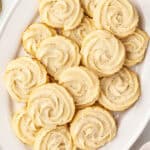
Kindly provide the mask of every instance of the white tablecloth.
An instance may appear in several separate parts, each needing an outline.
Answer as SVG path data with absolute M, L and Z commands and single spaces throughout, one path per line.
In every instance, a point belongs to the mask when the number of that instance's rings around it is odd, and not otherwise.
M 0 18 L 0 30 L 1 28 L 4 24 L 6 18 L 9 13 L 13 7 L 13 4 L 17 1 L 15 0 L 2 0 L 3 8 L 2 7 L 2 12 Z M 144 131 L 135 143 L 131 149 L 132 150 L 139 150 L 140 147 L 146 142 L 150 141 L 150 121 L 149 123 L 145 129 L 144 130 Z

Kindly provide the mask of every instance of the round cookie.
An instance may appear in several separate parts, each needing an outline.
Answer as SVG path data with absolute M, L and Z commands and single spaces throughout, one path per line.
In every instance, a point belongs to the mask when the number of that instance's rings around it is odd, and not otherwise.
M 122 43 L 124 44 L 126 51 L 126 56 L 125 65 L 129 67 L 136 65 L 136 64 L 141 62 L 144 58 L 146 51 L 147 46 L 148 48 L 149 36 L 145 32 L 139 29 L 135 29 L 137 30 L 132 34 L 127 37 L 122 39 Z
M 96 27 L 101 29 L 102 28 L 111 32 L 115 35 L 121 38 L 124 37 L 125 37 L 133 33 L 135 30 L 137 26 L 139 21 L 139 17 L 137 12 L 136 10 L 128 0 L 101 0 L 99 4 L 97 6 L 93 13 L 94 13 L 94 20 Z
M 77 27 L 80 24 L 83 17 L 83 9 L 81 8 L 80 1 L 78 0 L 70 0 L 72 1 L 64 0 L 45 0 L 40 2 L 40 6 L 39 10 L 40 12 L 41 21 L 55 28 L 64 28 L 66 30 L 73 29 Z
M 70 40 L 62 36 L 54 36 L 56 37 L 52 37 L 45 40 L 41 43 L 39 48 L 36 54 L 36 57 L 46 66 L 48 73 L 56 79 L 61 72 L 62 71 L 67 68 L 74 66 L 78 66 L 80 62 L 80 57 L 81 57 L 79 53 L 79 48 L 77 44 Z
M 30 116 L 28 114 L 26 110 L 27 109 L 22 108 L 24 109 L 22 109 L 14 114 L 13 117 L 12 122 L 13 128 L 17 137 L 24 143 L 28 145 L 33 145 L 33 144 L 35 140 L 35 138 L 39 130 L 35 125 L 32 120 Z
M 97 149 L 109 142 L 116 136 L 117 129 L 115 121 L 111 114 L 109 112 L 102 108 L 97 106 L 92 106 L 94 107 L 88 107 L 84 109 L 78 111 L 70 126 L 70 131 L 74 142 L 77 147 L 77 148 L 89 150 Z
M 58 78 L 60 84 L 64 86 L 72 95 L 74 99 L 76 106 L 81 108 L 82 107 L 90 106 L 90 105 L 94 104 L 96 100 L 98 100 L 100 93 L 100 82 L 98 78 L 92 71 L 86 68 L 82 67 L 71 67 L 73 68 L 69 68 L 63 71 Z
M 53 83 L 49 83 L 35 89 L 31 94 L 29 99 L 27 108 L 28 112 L 31 116 L 33 120 L 38 127 L 52 127 L 58 125 L 63 125 L 69 123 L 72 119 L 74 115 L 75 111 L 75 107 L 73 99 L 65 88 L 57 84 Z
M 97 6 L 101 0 L 81 0 L 82 7 L 83 7 L 85 11 L 88 16 L 93 17 L 93 13 Z
M 63 150 L 61 149 L 68 150 L 73 150 L 73 143 L 71 137 L 71 136 L 67 128 L 68 127 L 61 126 L 59 127 L 53 128 L 43 129 L 39 132 L 37 136 L 34 144 L 34 148 L 32 149 L 37 150 L 46 150 L 50 149 L 55 150 Z
M 31 25 L 25 30 L 25 32 L 23 34 L 22 38 L 23 46 L 26 52 L 27 52 L 33 56 L 35 56 L 35 54 L 41 42 L 46 39 L 52 36 L 56 35 L 56 31 L 53 29 L 49 27 L 42 23 L 35 23 Z
M 48 81 L 47 73 L 46 70 L 42 64 L 38 61 L 29 57 L 20 57 L 10 62 L 7 66 L 4 77 L 5 81 L 6 87 L 12 99 L 16 100 L 20 102 L 27 102 L 29 97 L 30 92 L 36 87 L 37 87 L 44 84 Z
M 82 20 L 82 21 L 78 27 L 72 30 L 63 30 L 62 34 L 67 37 L 73 40 L 74 40 L 80 47 L 85 36 L 91 32 L 91 31 L 96 30 L 96 29 L 93 23 L 93 20 L 86 16 L 85 15 L 83 19 Z
M 125 49 L 122 43 L 113 35 L 107 31 L 103 30 L 96 30 L 87 35 L 83 41 L 81 51 L 82 59 L 82 63 L 87 67 L 91 69 L 99 75 L 99 77 L 102 77 L 111 75 L 120 70 L 124 63 L 125 59 Z
M 138 76 L 132 71 L 126 68 L 124 68 L 117 73 L 107 78 L 103 78 L 101 81 L 101 85 L 102 89 L 101 96 L 98 102 L 106 108 L 113 111 L 122 111 L 128 108 L 135 103 L 138 99 L 140 95 L 140 84 L 138 78 Z

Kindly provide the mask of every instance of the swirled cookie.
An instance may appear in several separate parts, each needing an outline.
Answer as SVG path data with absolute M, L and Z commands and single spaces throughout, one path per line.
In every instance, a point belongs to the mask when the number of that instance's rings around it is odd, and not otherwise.
M 49 127 L 57 125 L 63 125 L 71 121 L 75 111 L 75 107 L 73 99 L 67 91 L 66 89 L 59 85 L 54 83 L 49 83 L 37 88 L 31 93 L 28 103 L 28 111 L 36 125 L 40 127 Z
M 85 15 L 82 21 L 78 27 L 72 30 L 68 30 L 64 31 L 66 30 L 63 31 L 63 35 L 73 40 L 77 43 L 78 43 L 79 46 L 81 46 L 81 44 L 85 36 L 89 33 L 94 30 L 96 30 L 96 29 L 93 23 L 93 20 L 86 16 Z
M 98 102 L 106 108 L 113 111 L 122 111 L 128 108 L 137 101 L 140 95 L 140 84 L 137 75 L 132 71 L 126 68 L 123 68 L 121 71 L 107 78 L 103 78 L 101 81 L 102 89 L 101 96 Z
M 94 21 L 97 28 L 103 28 L 111 32 L 117 36 L 120 37 L 125 37 L 133 33 L 135 30 L 138 24 L 139 19 L 138 14 L 136 10 L 128 0 L 101 0 L 99 4 L 97 6 L 93 13 L 94 13 Z
M 82 67 L 73 67 L 65 70 L 61 73 L 58 79 L 60 84 L 64 86 L 72 95 L 75 101 L 76 106 L 79 107 L 84 107 L 89 106 L 95 103 L 96 100 L 98 100 L 100 91 L 100 83 L 98 78 L 93 72 L 86 68 Z
M 101 0 L 81 0 L 82 7 L 83 7 L 87 15 L 90 15 L 88 16 L 93 17 L 93 11 L 94 11 Z
M 16 112 L 13 116 L 12 122 L 13 128 L 17 137 L 24 143 L 29 145 L 33 145 L 33 144 L 35 140 L 35 136 L 36 138 L 37 133 L 39 130 L 35 125 L 32 120 L 30 116 L 28 114 L 26 110 L 26 109 L 23 108 L 23 109 L 18 112 Z
M 73 140 L 76 146 L 81 149 L 91 150 L 96 149 L 102 146 L 110 141 L 115 137 L 117 130 L 116 124 L 114 119 L 111 114 L 102 108 L 97 106 L 92 106 L 94 107 L 88 107 L 82 110 L 79 110 L 76 115 L 71 124 L 70 129 L 71 134 L 73 138 Z
M 60 72 L 69 67 L 76 66 L 78 66 L 80 62 L 80 58 L 79 49 L 78 45 L 70 40 L 62 36 L 56 36 L 45 40 L 41 43 L 39 48 L 36 54 L 36 57 L 46 66 L 48 73 L 52 76 L 57 79 L 57 77 L 60 73 Z
M 42 64 L 38 61 L 29 57 L 20 57 L 10 62 L 7 66 L 4 78 L 7 89 L 11 97 L 16 100 L 20 102 L 27 102 L 29 97 L 30 92 L 34 89 L 34 88 L 46 83 L 48 79 L 46 70 Z
M 135 29 L 137 30 L 132 34 L 127 37 L 122 39 L 122 41 L 125 47 L 127 56 L 126 55 L 125 65 L 129 67 L 132 66 L 136 65 L 136 64 L 141 62 L 144 58 L 147 46 L 148 46 L 149 38 L 147 34 L 143 31 L 139 29 Z
M 81 8 L 80 1 L 78 0 L 45 0 L 40 2 L 40 6 L 39 10 L 40 10 L 41 21 L 55 28 L 64 28 L 65 30 L 72 29 L 73 29 L 78 26 L 81 22 L 83 15 L 83 9 Z
M 58 127 L 49 129 L 42 129 L 37 136 L 35 142 L 34 146 L 34 150 L 46 150 L 50 149 L 55 150 L 73 150 L 73 144 L 71 136 L 67 128 L 68 127 L 62 126 Z
M 91 69 L 96 72 L 99 76 L 100 77 L 111 75 L 120 70 L 124 63 L 125 57 L 125 49 L 122 43 L 113 35 L 107 31 L 103 30 L 96 30 L 87 35 L 83 41 L 82 46 L 81 52 L 82 58 L 82 63 L 87 67 Z
M 22 37 L 23 45 L 24 49 L 30 54 L 34 56 L 35 56 L 35 54 L 41 42 L 46 39 L 56 34 L 56 31 L 53 29 L 49 27 L 44 24 L 40 23 L 35 23 L 31 25 L 24 31 L 26 32 L 24 32 Z

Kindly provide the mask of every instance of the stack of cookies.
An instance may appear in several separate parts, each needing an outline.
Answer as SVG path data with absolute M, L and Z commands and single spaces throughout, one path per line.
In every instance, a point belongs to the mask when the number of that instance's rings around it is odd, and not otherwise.
M 17 58 L 9 63 L 6 69 L 5 76 L 5 81 L 7 89 L 10 95 L 16 102 L 25 103 L 26 106 L 14 113 L 12 121 L 14 131 L 19 139 L 24 143 L 31 146 L 35 150 L 73 150 L 77 149 L 90 150 L 95 150 L 110 142 L 117 135 L 117 124 L 111 112 L 124 111 L 133 105 L 139 98 L 141 93 L 138 75 L 129 68 L 141 62 L 144 58 L 149 39 L 148 35 L 138 27 L 139 16 L 135 7 L 127 0 L 39 0 L 39 6 L 40 22 L 34 23 L 25 30 L 22 36 L 22 43 L 27 56 Z

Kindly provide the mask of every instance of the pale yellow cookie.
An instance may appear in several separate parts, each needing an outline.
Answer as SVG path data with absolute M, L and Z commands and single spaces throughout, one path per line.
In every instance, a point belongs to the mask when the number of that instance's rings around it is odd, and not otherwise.
M 72 30 L 66 30 L 68 31 L 63 30 L 62 34 L 67 37 L 73 40 L 77 43 L 78 43 L 79 46 L 81 46 L 81 44 L 85 36 L 91 32 L 91 31 L 96 30 L 96 28 L 93 23 L 93 20 L 86 16 L 85 15 L 80 25 L 76 28 Z
M 25 50 L 26 51 L 30 54 L 34 56 L 35 56 L 35 54 L 37 50 L 38 49 L 41 42 L 46 39 L 54 35 L 56 35 L 56 31 L 53 29 L 49 27 L 44 24 L 40 23 L 35 23 L 31 25 L 25 30 L 25 32 L 23 34 L 22 38 L 23 46 Z
M 63 126 L 58 127 L 54 128 L 43 129 L 39 132 L 37 136 L 34 144 L 34 148 L 32 149 L 37 150 L 73 150 L 73 144 L 71 136 L 67 127 Z
M 129 67 L 132 66 L 136 65 L 136 64 L 141 62 L 144 58 L 146 51 L 147 46 L 148 48 L 149 37 L 146 32 L 143 31 L 139 29 L 135 29 L 137 30 L 132 34 L 127 37 L 122 39 L 122 41 L 125 47 L 127 56 L 126 55 L 125 65 Z
M 98 102 L 106 108 L 113 111 L 122 111 L 128 108 L 135 103 L 138 99 L 140 95 L 140 85 L 137 74 L 130 70 L 126 68 L 123 68 L 121 71 L 107 78 L 103 78 L 101 81 L 101 85 L 102 89 L 101 96 Z
M 73 140 L 76 146 L 77 147 L 81 149 L 90 150 L 95 150 L 99 148 L 112 140 L 116 135 L 117 129 L 115 121 L 111 114 L 109 112 L 102 108 L 97 106 L 92 106 L 94 107 L 88 107 L 84 109 L 78 111 L 76 115 L 71 124 L 70 129 L 71 134 L 73 138 Z
M 12 99 L 16 100 L 20 102 L 27 102 L 29 97 L 29 95 L 34 88 L 46 83 L 48 80 L 47 74 L 46 70 L 42 64 L 38 61 L 29 57 L 20 57 L 10 62 L 7 66 L 6 71 L 4 77 L 6 86 L 9 93 L 12 98 Z
M 37 88 L 31 93 L 28 104 L 28 111 L 36 125 L 40 127 L 49 127 L 59 125 L 63 125 L 70 122 L 71 121 L 73 116 L 74 116 L 75 110 L 75 105 L 72 97 L 65 88 L 57 84 L 53 83 L 49 83 Z
M 55 28 L 64 28 L 65 30 L 72 29 L 76 28 L 81 22 L 83 15 L 83 9 L 82 9 L 80 4 L 80 0 L 44 0 L 40 2 L 40 9 L 39 7 L 40 13 L 41 21 Z
M 107 76 L 113 74 L 118 71 L 120 70 L 124 63 L 125 57 L 125 49 L 122 43 L 113 35 L 107 31 L 103 30 L 96 30 L 87 35 L 83 41 L 81 51 L 82 59 L 82 63 L 87 67 L 91 69 L 99 75 L 99 77 Z
M 63 71 L 58 78 L 60 84 L 64 86 L 72 95 L 75 101 L 76 106 L 79 107 L 84 107 L 89 106 L 95 103 L 96 100 L 98 100 L 100 92 L 100 82 L 98 78 L 92 71 L 86 68 L 82 67 L 71 67 L 73 68 L 69 68 Z
M 56 79 L 57 79 L 57 77 L 60 73 L 60 72 L 69 67 L 76 66 L 78 66 L 80 62 L 80 58 L 79 49 L 78 45 L 72 41 L 62 36 L 56 36 L 45 40 L 41 43 L 39 48 L 36 54 L 36 57 L 46 66 L 48 73 Z
M 24 143 L 28 145 L 33 145 L 33 144 L 35 140 L 35 138 L 39 130 L 40 129 L 36 127 L 31 118 L 28 114 L 26 110 L 27 109 L 21 109 L 20 111 L 15 113 L 13 116 L 12 123 L 14 131 L 17 137 Z
M 97 28 L 103 28 L 111 32 L 117 36 L 121 38 L 121 37 L 125 37 L 133 33 L 135 30 L 137 26 L 139 21 L 139 17 L 137 12 L 134 6 L 127 0 L 101 0 L 99 4 L 97 6 L 93 13 L 94 13 L 94 21 Z
M 81 0 L 82 7 L 83 7 L 87 15 L 90 15 L 88 16 L 93 17 L 93 13 L 97 6 L 101 0 Z

